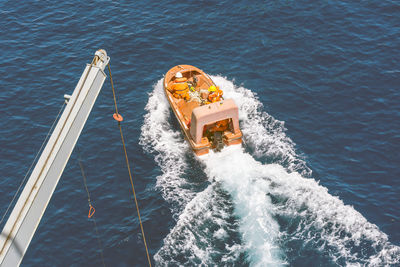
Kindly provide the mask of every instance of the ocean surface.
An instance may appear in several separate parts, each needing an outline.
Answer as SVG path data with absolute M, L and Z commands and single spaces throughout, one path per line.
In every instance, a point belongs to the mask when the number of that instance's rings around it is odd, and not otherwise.
M 64 102 L 63 95 L 72 93 L 87 63 L 91 62 L 95 51 L 103 47 L 109 55 L 120 111 L 125 119 L 122 124 L 145 232 L 153 266 L 400 266 L 400 5 L 398 1 L 252 1 L 221 1 L 0 1 L 0 8 L 0 148 L 0 217 L 4 214 Z M 78 143 L 93 203 L 101 246 L 98 242 L 93 219 L 87 219 L 88 203 L 75 149 L 23 260 L 22 266 L 102 266 L 99 250 L 103 250 L 106 266 L 147 266 L 147 261 L 117 125 L 113 118 L 113 102 L 110 80 L 107 78 Z M 162 80 L 165 73 L 176 64 L 191 64 L 208 72 L 227 97 L 234 99 L 240 110 L 240 125 L 244 135 L 244 146 L 227 147 L 222 152 L 196 158 L 185 141 L 162 91 Z

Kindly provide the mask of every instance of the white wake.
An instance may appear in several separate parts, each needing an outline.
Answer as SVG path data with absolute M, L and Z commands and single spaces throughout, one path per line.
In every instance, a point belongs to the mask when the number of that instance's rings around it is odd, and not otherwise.
M 307 255 L 307 251 L 317 251 L 324 260 L 341 265 L 395 265 L 400 263 L 400 248 L 389 243 L 388 237 L 350 206 L 346 205 L 338 198 L 329 194 L 327 189 L 313 179 L 308 178 L 312 173 L 305 163 L 295 152 L 295 145 L 285 133 L 284 124 L 262 111 L 262 105 L 253 92 L 242 87 L 237 87 L 230 81 L 220 76 L 212 76 L 215 83 L 220 86 L 227 98 L 233 98 L 239 107 L 241 126 L 249 152 L 245 152 L 240 146 L 229 147 L 218 153 L 211 153 L 198 159 L 194 158 L 170 112 L 168 103 L 164 95 L 161 79 L 154 87 L 154 91 L 150 95 L 140 141 L 146 151 L 155 155 L 155 159 L 162 171 L 162 175 L 157 178 L 157 185 L 163 196 L 171 205 L 171 210 L 177 223 L 164 240 L 164 245 L 154 257 L 157 264 L 161 266 L 171 263 L 178 265 L 230 265 L 273 266 L 290 264 L 294 258 Z M 264 158 L 263 164 L 256 158 Z
M 270 264 L 270 260 L 278 258 L 283 259 L 287 262 L 292 261 L 285 252 L 289 252 L 288 245 L 294 240 L 301 240 L 301 246 L 297 249 L 311 249 L 327 255 L 332 261 L 341 265 L 368 264 L 378 266 L 389 264 L 395 264 L 400 262 L 400 248 L 389 243 L 387 235 L 381 232 L 376 225 L 370 223 L 358 212 L 352 207 L 343 203 L 340 199 L 329 194 L 327 189 L 319 184 L 313 179 L 304 178 L 297 172 L 288 173 L 280 164 L 262 164 L 240 149 L 228 147 L 220 153 L 211 154 L 203 158 L 206 165 L 206 171 L 210 179 L 220 182 L 223 188 L 232 196 L 235 213 L 240 219 L 239 228 L 252 265 L 259 266 L 265 266 Z

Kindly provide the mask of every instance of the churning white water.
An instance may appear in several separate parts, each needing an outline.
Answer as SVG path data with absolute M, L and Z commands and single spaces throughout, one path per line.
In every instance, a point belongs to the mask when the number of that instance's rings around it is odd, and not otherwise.
M 262 105 L 253 92 L 242 87 L 236 87 L 231 81 L 219 76 L 212 76 L 214 82 L 220 86 L 226 98 L 233 98 L 239 107 L 240 121 L 246 144 L 251 152 L 247 152 L 240 146 L 231 146 L 218 153 L 212 153 L 195 159 L 172 116 L 162 88 L 162 79 L 154 86 L 154 90 L 150 95 L 140 141 L 146 151 L 155 155 L 155 159 L 163 172 L 157 179 L 157 185 L 163 196 L 170 204 L 176 223 L 164 240 L 164 244 L 154 257 L 157 264 L 161 266 L 170 263 L 177 265 L 227 265 L 274 266 L 285 265 L 306 251 L 317 251 L 325 260 L 342 265 L 379 265 L 400 263 L 400 248 L 389 243 L 388 238 L 376 225 L 370 223 L 352 207 L 344 204 L 340 199 L 329 194 L 327 189 L 311 178 L 312 172 L 295 152 L 294 144 L 285 133 L 284 123 L 279 121 L 262 111 Z M 269 164 L 260 162 L 256 159 L 264 156 L 269 157 Z

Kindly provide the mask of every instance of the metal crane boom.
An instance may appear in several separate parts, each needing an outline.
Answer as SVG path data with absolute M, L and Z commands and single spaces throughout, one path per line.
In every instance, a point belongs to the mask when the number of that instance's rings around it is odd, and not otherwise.
M 21 262 L 24 255 L 30 243 L 62 174 L 89 115 L 106 77 L 104 70 L 110 59 L 105 50 L 97 50 L 91 64 L 87 65 L 72 95 L 67 97 L 69 100 L 49 140 L 44 149 L 2 231 L 0 237 L 0 266 L 18 266 Z

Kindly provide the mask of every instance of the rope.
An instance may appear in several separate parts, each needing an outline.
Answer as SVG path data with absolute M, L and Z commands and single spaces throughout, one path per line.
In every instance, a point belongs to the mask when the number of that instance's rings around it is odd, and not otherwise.
M 2 217 L 0 221 L 0 225 L 1 225 L 3 221 L 9 210 L 14 202 L 15 199 L 26 180 L 26 179 L 38 157 L 39 156 L 53 129 L 66 103 L 64 100 L 63 104 L 60 109 L 48 132 L 42 144 L 30 166 L 23 179 L 18 188 L 11 201 Z
M 125 156 L 125 158 L 128 170 L 131 186 L 133 194 L 137 212 L 141 230 L 142 234 L 148 262 L 149 266 L 151 267 L 151 262 L 149 253 L 146 240 L 142 222 L 141 219 L 138 202 L 137 199 L 134 187 L 132 175 L 128 157 L 125 143 L 122 130 L 121 121 L 116 119 L 118 121 L 118 125 L 120 133 Z M 114 87 L 111 73 L 110 64 L 108 64 L 108 67 L 112 89 L 114 99 L 114 103 L 116 112 L 116 116 L 114 116 L 114 118 L 120 116 L 118 112 L 115 91 Z
M 115 90 L 114 88 L 113 81 L 111 73 L 110 65 L 108 62 L 108 68 L 110 76 L 110 80 L 112 88 L 114 103 L 115 108 L 117 116 L 119 114 L 118 111 L 117 103 L 116 98 Z
M 104 267 L 106 266 L 105 264 L 103 252 L 103 248 L 102 244 L 98 230 L 96 220 L 94 216 L 95 210 L 93 206 L 92 205 L 89 191 L 87 185 L 87 181 L 82 162 L 80 151 L 78 147 L 77 145 L 78 159 L 78 161 L 83 179 L 84 186 L 87 193 L 89 209 L 88 219 L 93 218 L 94 225 L 96 233 L 98 243 L 100 250 L 100 254 L 102 263 Z

